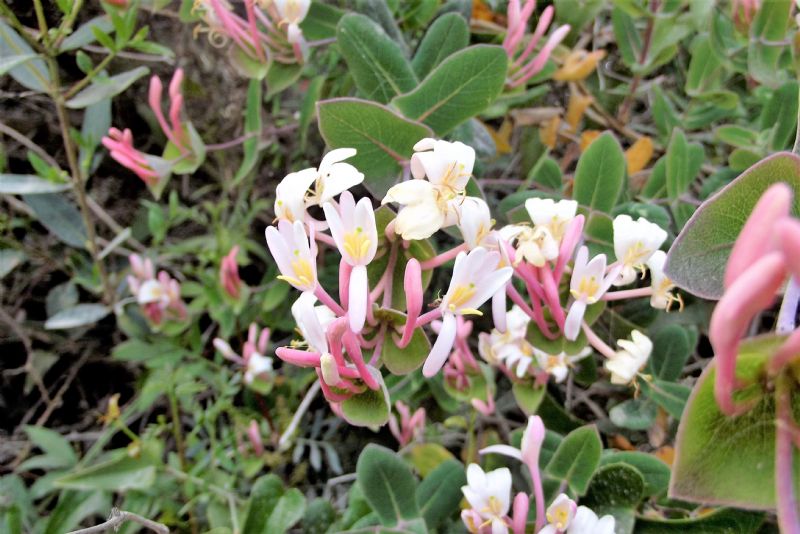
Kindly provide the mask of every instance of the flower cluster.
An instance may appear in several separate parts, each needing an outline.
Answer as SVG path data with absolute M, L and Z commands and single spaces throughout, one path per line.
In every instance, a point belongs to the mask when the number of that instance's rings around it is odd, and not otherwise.
M 265 327 L 260 333 L 257 324 L 251 324 L 248 330 L 248 337 L 243 346 L 241 355 L 237 354 L 226 341 L 220 338 L 215 338 L 213 342 L 215 348 L 227 359 L 243 367 L 244 371 L 244 382 L 249 385 L 258 380 L 266 381 L 273 369 L 273 359 L 266 355 L 271 331 Z
M 165 271 L 161 271 L 156 275 L 153 263 L 149 258 L 143 259 L 136 254 L 132 254 L 129 258 L 132 274 L 128 276 L 127 280 L 129 288 L 146 317 L 154 325 L 159 325 L 165 320 L 171 320 L 184 321 L 187 316 L 187 309 L 180 295 L 181 290 L 179 282 L 171 277 Z
M 307 45 L 299 25 L 305 19 L 311 4 L 310 0 L 244 0 L 245 18 L 238 16 L 226 0 L 196 0 L 195 8 L 202 16 L 207 26 L 204 31 L 208 31 L 211 42 L 221 46 L 229 42 L 234 43 L 231 52 L 235 64 L 243 66 L 243 62 L 251 62 L 258 66 L 266 68 L 272 60 L 282 63 L 303 63 L 307 54 Z M 248 70 L 245 66 L 242 71 L 248 75 Z
M 604 253 L 591 256 L 588 246 L 582 246 L 584 219 L 575 201 L 530 198 L 525 206 L 531 221 L 497 228 L 484 199 L 466 194 L 475 161 L 475 151 L 465 144 L 425 138 L 417 143 L 407 164 L 412 178 L 389 188 L 381 204 L 399 203 L 397 215 L 379 232 L 370 198 L 356 199 L 348 189 L 361 183 L 365 176 L 346 160 L 356 155 L 355 149 L 341 148 L 327 153 L 319 166 L 288 174 L 277 187 L 275 204 L 276 224 L 265 229 L 267 244 L 284 280 L 303 293 L 291 308 L 303 340 L 277 350 L 277 356 L 288 363 L 316 368 L 326 398 L 338 409 L 338 404 L 369 389 L 382 390 L 381 353 L 385 341 L 392 340 L 398 349 L 405 349 L 419 329 L 429 323 L 437 336 L 422 366 L 423 375 L 430 378 L 444 368 L 445 384 L 454 391 L 475 393 L 473 379 L 483 374 L 469 344 L 473 323 L 467 318 L 484 315 L 480 307 L 490 299 L 495 329 L 479 335 L 479 351 L 483 359 L 517 381 L 532 378 L 541 385 L 552 375 L 557 382 L 564 381 L 573 362 L 590 355 L 590 348 L 552 354 L 529 341 L 531 328 L 548 339 L 576 340 L 582 332 L 593 349 L 607 357 L 606 367 L 614 384 L 631 384 L 653 351 L 651 340 L 637 331 L 615 351 L 604 343 L 584 318 L 588 308 L 602 300 L 648 297 L 655 308 L 667 308 L 680 298 L 672 294 L 672 282 L 663 274 L 664 254 L 659 249 L 668 236 L 662 228 L 644 219 L 621 214 L 613 220 L 615 261 L 610 263 Z M 420 260 L 408 254 L 411 241 L 429 238 L 440 229 L 457 226 L 464 242 L 431 258 Z M 317 272 L 318 246 L 335 249 L 340 254 L 338 300 L 319 283 Z M 424 312 L 423 274 L 454 259 L 449 288 Z M 399 307 L 392 297 L 394 280 L 401 256 L 405 263 L 403 278 L 405 309 L 401 324 L 386 318 L 386 310 Z M 494 408 L 491 386 L 486 384 L 486 397 L 469 399 L 478 410 L 489 414 Z M 610 291 L 611 287 L 631 284 L 649 269 L 651 286 Z M 308 208 L 320 206 L 325 220 L 316 219 Z M 369 268 L 380 258 L 383 272 Z M 561 290 L 569 276 L 568 295 Z

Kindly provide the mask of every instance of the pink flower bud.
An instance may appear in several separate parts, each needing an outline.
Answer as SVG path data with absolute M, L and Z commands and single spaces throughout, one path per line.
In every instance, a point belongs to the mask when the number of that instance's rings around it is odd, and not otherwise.
M 530 503 L 529 502 L 529 498 L 527 494 L 523 492 L 519 492 L 515 497 L 513 503 L 512 530 L 514 534 L 525 534 L 527 520 Z
M 416 322 L 421 312 L 423 301 L 423 293 L 421 275 L 421 267 L 417 259 L 412 258 L 407 262 L 404 277 L 404 288 L 406 297 L 407 319 L 404 329 L 402 338 L 398 344 L 400 348 L 406 347 L 412 338 Z
M 248 429 L 247 433 L 256 454 L 256 455 L 261 456 L 264 452 L 264 448 L 258 424 L 255 420 L 251 420 Z
M 789 269 L 796 280 L 800 282 L 800 222 L 794 219 L 787 218 L 780 221 L 776 224 L 779 246 L 783 252 L 785 261 Z
M 239 246 L 234 246 L 226 256 L 222 260 L 220 268 L 220 281 L 223 288 L 228 295 L 234 299 L 239 299 L 242 285 L 242 282 L 239 276 L 236 258 L 239 250 Z

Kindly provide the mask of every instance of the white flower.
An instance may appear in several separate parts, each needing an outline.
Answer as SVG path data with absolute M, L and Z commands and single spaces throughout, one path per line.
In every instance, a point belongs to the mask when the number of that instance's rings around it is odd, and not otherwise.
M 498 356 L 505 364 L 510 369 L 514 369 L 517 376 L 520 378 L 524 377 L 534 360 L 533 355 L 534 348 L 526 339 L 521 339 L 514 343 L 506 344 L 497 351 Z
M 577 508 L 577 504 L 566 495 L 562 493 L 553 501 L 546 511 L 546 517 L 549 524 L 540 530 L 539 534 L 552 534 L 564 532 L 568 532 L 572 522 L 576 516 Z
M 291 222 L 304 220 L 307 207 L 331 201 L 336 196 L 363 181 L 364 175 L 351 165 L 342 161 L 355 155 L 357 151 L 351 148 L 340 148 L 328 152 L 323 158 L 318 169 L 310 168 L 291 173 L 284 178 L 276 189 L 275 211 L 277 219 Z
M 468 466 L 466 474 L 467 478 L 467 485 L 461 488 L 466 499 L 472 508 L 482 519 L 491 524 L 493 534 L 503 534 L 508 532 L 508 527 L 505 521 L 511 502 L 511 474 L 508 468 L 501 468 L 485 473 L 479 465 L 473 463 Z
M 603 253 L 588 261 L 588 248 L 584 246 L 579 249 L 575 260 L 570 285 L 570 291 L 575 300 L 569 310 L 565 323 L 564 329 L 565 337 L 569 340 L 575 340 L 579 333 L 582 320 L 587 306 L 596 302 L 602 297 L 617 277 L 623 266 L 618 265 L 606 274 L 606 258 Z
M 396 185 L 389 189 L 381 204 L 395 202 L 402 205 L 395 220 L 395 232 L 407 240 L 428 238 L 441 228 L 457 223 L 459 208 L 467 182 L 471 174 L 475 156 L 473 149 L 459 142 L 452 143 L 426 138 L 417 143 L 414 147 L 415 152 L 410 161 L 411 171 L 415 178 Z
M 664 251 L 658 250 L 647 260 L 647 265 L 650 273 L 652 293 L 650 303 L 654 308 L 669 310 L 673 302 L 678 302 L 681 309 L 683 304 L 680 296 L 676 296 L 672 291 L 674 285 L 664 272 L 664 265 L 668 256 Z
M 150 279 L 143 282 L 136 293 L 136 297 L 138 304 L 142 305 L 156 302 L 163 306 L 167 306 L 170 301 L 170 297 L 168 289 L 163 286 L 157 279 Z
M 328 345 L 326 335 L 326 327 L 335 319 L 335 315 L 330 309 L 323 305 L 315 306 L 317 299 L 312 293 L 304 292 L 300 296 L 292 305 L 291 312 L 296 324 L 307 344 L 310 350 L 323 354 L 328 352 Z
M 538 462 L 541 446 L 545 438 L 545 428 L 541 417 L 537 416 L 529 416 L 528 423 L 522 437 L 520 450 L 508 445 L 493 445 L 480 450 L 480 454 L 496 453 L 514 458 L 522 462 L 532 470 L 538 469 Z
M 456 258 L 452 278 L 447 292 L 443 298 L 440 307 L 442 314 L 442 326 L 437 339 L 423 367 L 423 373 L 427 378 L 435 375 L 444 363 L 455 341 L 457 330 L 457 322 L 456 315 L 482 315 L 478 308 L 510 280 L 513 270 L 509 267 L 498 268 L 501 258 L 498 252 L 491 252 L 480 246 L 467 253 L 461 251 Z
M 611 515 L 606 515 L 600 518 L 590 509 L 584 506 L 579 506 L 568 530 L 566 534 L 614 534 L 615 530 L 615 518 Z
M 558 354 L 550 354 L 535 348 L 534 351 L 538 366 L 552 376 L 557 383 L 561 383 L 568 375 L 569 369 L 574 362 L 584 358 L 593 352 L 586 346 L 582 351 L 575 355 L 568 355 L 563 351 Z
M 624 265 L 618 280 L 613 283 L 618 286 L 630 284 L 636 279 L 636 268 L 643 269 L 645 264 L 654 252 L 658 250 L 667 238 L 667 232 L 657 225 L 641 217 L 635 221 L 629 215 L 619 215 L 613 220 L 614 248 L 617 261 Z
M 250 384 L 252 383 L 254 379 L 273 370 L 273 365 L 272 358 L 266 357 L 256 352 L 254 352 L 249 356 L 244 377 L 245 383 Z
M 471 250 L 479 246 L 492 246 L 496 243 L 492 238 L 491 230 L 494 223 L 491 216 L 489 208 L 485 201 L 476 197 L 466 197 L 460 205 L 458 213 L 458 227 L 468 248 Z
M 533 265 L 539 267 L 544 266 L 547 261 L 557 259 L 559 252 L 559 243 L 553 236 L 548 228 L 544 226 L 508 225 L 500 229 L 500 236 L 514 247 L 515 251 L 514 265 L 517 265 L 524 260 Z
M 277 228 L 272 226 L 268 227 L 265 232 L 268 247 L 281 272 L 279 279 L 286 281 L 299 290 L 313 292 L 317 286 L 316 259 L 316 243 L 313 237 L 309 237 L 306 233 L 304 224 L 298 220 L 291 223 L 285 220 L 280 220 Z
M 280 23 L 288 25 L 287 30 L 287 38 L 290 43 L 299 43 L 302 39 L 302 33 L 298 25 L 306 18 L 312 0 L 272 0 L 273 3 L 281 18 Z
M 626 340 L 618 340 L 618 344 L 622 350 L 618 351 L 615 356 L 606 360 L 605 367 L 611 374 L 611 382 L 614 384 L 626 384 L 630 383 L 647 362 L 653 349 L 652 341 L 645 335 L 636 329 L 631 332 L 632 341 Z
M 348 316 L 351 329 L 357 333 L 361 331 L 365 321 L 369 295 L 368 279 L 366 266 L 374 257 L 377 250 L 378 238 L 374 213 L 370 200 L 364 197 L 356 204 L 352 195 L 348 191 L 341 194 L 338 212 L 332 203 L 323 203 L 323 208 L 331 233 L 344 260 L 353 267 L 349 281 Z
M 489 333 L 484 332 L 479 334 L 479 343 L 478 347 L 480 355 L 488 362 L 494 365 L 502 363 L 511 368 L 515 365 L 518 376 L 523 377 L 533 360 L 532 355 L 534 349 L 526 339 L 527 329 L 531 319 L 519 306 L 515 305 L 507 312 L 506 331 L 502 332 L 495 328 Z
M 560 243 L 568 225 L 575 218 L 578 206 L 578 202 L 573 200 L 561 200 L 557 202 L 552 199 L 538 198 L 532 198 L 525 201 L 525 207 L 534 225 L 547 228 L 551 236 L 556 242 Z

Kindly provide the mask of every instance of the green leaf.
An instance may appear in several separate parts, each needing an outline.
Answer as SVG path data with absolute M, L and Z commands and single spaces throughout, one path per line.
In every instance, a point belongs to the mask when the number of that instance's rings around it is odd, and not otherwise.
M 636 28 L 632 17 L 619 6 L 615 6 L 612 11 L 611 16 L 613 31 L 623 62 L 628 68 L 633 69 L 641 55 L 641 50 L 643 46 L 640 33 Z
M 300 25 L 302 31 L 305 38 L 310 41 L 328 39 L 333 39 L 336 35 L 336 30 L 338 22 L 344 14 L 344 11 L 332 5 L 322 2 L 312 2 L 307 15 Z
M 361 93 L 368 99 L 383 103 L 387 103 L 396 96 L 411 90 L 417 85 L 418 81 L 401 49 L 378 25 L 365 15 L 350 13 L 341 18 L 337 28 L 337 43 L 347 63 L 349 71 Z
M 648 429 L 654 424 L 658 407 L 651 401 L 644 399 L 628 399 L 613 407 L 609 412 L 610 420 L 619 427 L 634 430 L 644 430 Z
M 83 23 L 72 33 L 64 39 L 59 47 L 59 52 L 65 52 L 72 51 L 95 42 L 95 34 L 93 28 L 96 28 L 107 34 L 112 33 L 114 30 L 111 20 L 107 15 L 102 15 L 91 19 Z
M 112 97 L 122 92 L 140 78 L 149 73 L 149 69 L 141 66 L 134 69 L 106 78 L 96 78 L 90 85 L 79 92 L 66 103 L 67 108 L 76 109 L 84 108 L 101 100 Z
M 33 444 L 40 448 L 45 454 L 58 462 L 58 465 L 52 467 L 70 467 L 76 464 L 78 460 L 77 456 L 68 441 L 59 433 L 41 426 L 34 426 L 26 425 L 25 431 Z
M 695 41 L 691 53 L 691 58 L 685 86 L 686 91 L 691 97 L 719 89 L 722 83 L 722 75 L 724 71 L 721 60 L 714 54 L 709 35 L 699 35 Z
M 650 95 L 650 105 L 655 124 L 662 139 L 668 138 L 673 129 L 681 123 L 681 121 L 676 110 L 659 85 L 653 84 Z
M 555 12 L 557 21 L 562 24 L 570 24 L 571 30 L 566 40 L 570 43 L 574 41 L 588 23 L 596 18 L 598 14 L 603 8 L 606 3 L 602 0 L 554 0 L 553 4 L 555 8 Z
M 625 157 L 619 144 L 613 135 L 607 132 L 595 139 L 581 156 L 576 167 L 573 198 L 581 204 L 594 210 L 609 213 L 616 204 L 623 186 L 626 169 Z
M 392 102 L 405 116 L 423 122 L 432 128 L 437 135 L 443 136 L 461 123 L 476 115 L 488 107 L 500 93 L 505 81 L 508 59 L 502 47 L 489 45 L 474 45 L 451 55 L 432 71 L 413 91 L 395 98 Z
M 21 54 L 19 55 L 13 55 L 5 57 L 0 58 L 0 76 L 4 75 L 16 67 L 38 56 L 34 54 Z
M 55 193 L 47 194 L 24 195 L 23 200 L 32 210 L 43 226 L 63 242 L 77 248 L 85 248 L 88 237 L 81 215 L 77 208 L 63 196 Z
M 665 493 L 669 484 L 671 472 L 669 466 L 654 455 L 636 451 L 621 451 L 605 455 L 601 461 L 601 466 L 612 464 L 626 464 L 635 468 L 644 479 L 645 485 L 643 490 L 645 497 L 655 496 Z
M 656 379 L 650 382 L 642 382 L 642 392 L 676 419 L 680 419 L 691 390 L 686 385 Z
M 356 470 L 357 482 L 361 489 L 365 498 L 385 526 L 394 526 L 406 520 L 412 520 L 421 516 L 415 499 L 416 489 L 416 482 L 408 466 L 394 453 L 388 449 L 374 444 L 369 444 L 364 449 L 358 459 Z
M 707 512 L 698 517 L 682 519 L 662 520 L 649 517 L 636 517 L 636 534 L 682 534 L 696 532 L 701 532 L 705 534 L 733 534 L 762 532 L 759 528 L 764 522 L 764 514 L 741 510 L 719 508 Z
M 118 451 L 118 457 L 86 468 L 80 468 L 55 480 L 56 487 L 83 490 L 107 490 L 119 492 L 134 489 L 149 489 L 156 481 L 156 467 L 149 457 L 143 456 L 139 458 L 128 457 L 127 450 L 123 449 Z
M 707 201 L 697 210 L 674 242 L 669 252 L 666 270 L 669 277 L 681 288 L 703 298 L 719 299 L 723 292 L 723 276 L 732 246 L 756 203 L 769 186 L 777 182 L 786 182 L 794 191 L 795 199 L 800 198 L 800 158 L 790 153 L 778 153 L 763 160 L 749 169 Z
M 202 139 L 191 122 L 186 122 L 184 129 L 189 140 L 190 145 L 188 154 L 182 153 L 180 149 L 170 141 L 166 145 L 162 156 L 165 161 L 172 165 L 171 171 L 178 175 L 187 174 L 192 174 L 201 166 L 205 159 L 206 151 L 206 147 Z M 156 198 L 159 198 L 168 180 L 162 179 L 151 190 Z M 158 167 L 153 167 L 158 171 Z M 166 173 L 159 173 L 163 175 Z
M 45 330 L 69 329 L 92 324 L 102 319 L 109 314 L 111 310 L 103 304 L 79 304 L 75 306 L 58 312 L 45 322 Z
M 267 94 L 265 98 L 270 98 L 297 83 L 303 71 L 303 65 L 294 63 L 290 64 L 286 64 L 274 61 L 270 65 L 266 75 Z M 250 94 L 248 89 L 248 100 Z M 258 80 L 251 80 L 252 83 Z
M 272 533 L 283 532 L 288 532 L 297 523 L 302 519 L 306 508 L 306 500 L 304 495 L 296 488 L 290 488 L 281 496 L 276 504 L 274 509 L 270 515 L 266 532 Z
M 405 375 L 419 368 L 430 353 L 431 345 L 423 329 L 416 328 L 408 345 L 403 348 L 398 347 L 396 339 L 392 334 L 391 327 L 384 338 L 381 354 L 381 359 L 391 373 L 397 375 Z M 401 315 L 405 318 L 405 313 Z
M 336 519 L 336 512 L 329 500 L 320 497 L 313 500 L 308 504 L 302 523 L 303 530 L 303 534 L 325 534 L 330 526 Z
M 412 66 L 414 71 L 420 79 L 424 78 L 447 57 L 467 46 L 469 42 L 469 29 L 463 17 L 456 13 L 448 13 L 438 18 L 428 29 L 418 47 L 412 61 Z
M 739 401 L 753 400 L 756 404 L 751 410 L 737 417 L 728 417 L 720 412 L 714 394 L 716 362 L 708 366 L 696 383 L 680 423 L 676 443 L 676 453 L 670 490 L 670 495 L 683 500 L 768 510 L 775 508 L 775 405 L 773 396 L 764 390 L 760 381 L 763 374 L 764 365 L 785 338 L 774 336 L 764 336 L 744 341 L 740 347 L 736 363 L 736 379 L 753 384 L 737 395 Z M 800 479 L 800 465 L 794 462 L 795 480 Z M 794 401 L 796 411 L 799 403 L 796 395 Z
M 268 522 L 277 504 L 284 493 L 284 489 L 283 484 L 279 477 L 273 474 L 269 474 L 261 477 L 256 480 L 250 492 L 250 497 L 248 509 L 245 521 L 243 527 L 242 534 L 270 534 Z
M 779 61 L 786 45 L 776 46 L 777 43 L 786 39 L 789 25 L 791 8 L 792 4 L 791 0 L 772 0 L 763 4 L 757 12 L 755 19 L 750 28 L 750 41 L 748 53 L 748 69 L 751 76 L 760 83 L 774 87 L 780 83 L 781 78 L 785 78 L 784 69 L 779 68 Z
M 261 85 L 261 81 L 256 79 L 251 79 L 249 82 L 246 103 L 244 126 L 245 134 L 253 136 L 243 143 L 243 157 L 242 162 L 233 179 L 233 183 L 237 184 L 252 171 L 258 160 L 258 152 L 259 139 L 262 126 L 261 111 L 262 90 Z
M 536 414 L 540 405 L 543 400 L 546 393 L 546 387 L 541 386 L 537 387 L 527 383 L 513 383 L 512 388 L 513 394 L 516 401 L 521 410 L 527 415 L 532 415 Z
M 690 337 L 685 328 L 679 325 L 672 324 L 665 327 L 657 332 L 653 337 L 653 352 L 647 364 L 647 372 L 662 380 L 669 381 L 675 381 L 680 377 L 684 366 L 694 348 L 690 344 Z
M 23 251 L 9 248 L 0 249 L 0 280 L 4 277 L 24 261 L 27 257 Z
M 388 422 L 391 408 L 389 396 L 385 386 L 379 373 L 374 377 L 381 382 L 381 387 L 377 390 L 372 390 L 367 388 L 364 392 L 354 395 L 341 403 L 342 416 L 350 424 L 356 426 L 361 426 L 376 427 L 384 425 Z
M 631 508 L 636 508 L 644 496 L 645 482 L 641 473 L 635 468 L 624 463 L 612 463 L 600 467 L 592 479 L 586 495 L 581 502 L 591 508 L 599 506 Z
M 466 484 L 465 468 L 461 462 L 454 460 L 447 460 L 434 469 L 419 485 L 416 492 L 416 500 L 420 511 L 429 529 L 434 529 L 447 519 L 453 516 L 462 498 L 461 486 Z
M 576 429 L 569 433 L 559 445 L 546 467 L 546 473 L 553 477 L 567 482 L 571 490 L 580 495 L 586 494 L 591 479 L 599 465 L 602 449 L 602 443 L 596 428 L 592 425 L 587 425 Z
M 761 130 L 770 130 L 769 148 L 774 151 L 783 150 L 791 148 L 795 135 L 798 113 L 798 91 L 800 87 L 797 81 L 793 80 L 783 85 L 775 91 L 762 112 L 760 119 Z M 741 148 L 752 148 L 756 144 L 752 144 Z
M 326 143 L 332 148 L 354 148 L 359 152 L 349 162 L 365 174 L 365 185 L 375 197 L 382 198 L 390 187 L 396 182 L 402 171 L 402 163 L 409 160 L 413 152 L 413 146 L 421 139 L 433 136 L 433 132 L 426 126 L 402 117 L 386 107 L 372 102 L 351 98 L 342 98 L 318 102 L 318 113 L 319 129 Z
M 689 186 L 693 181 L 703 162 L 702 146 L 694 143 L 690 145 L 687 141 L 684 132 L 679 128 L 675 128 L 666 151 L 666 187 L 669 198 L 676 199 L 688 190 Z M 698 146 L 700 151 L 698 156 Z
M 69 189 L 71 185 L 64 183 L 58 183 L 43 179 L 35 175 L 11 174 L 0 174 L 0 194 L 22 194 L 31 195 L 60 192 Z
M 19 83 L 28 89 L 41 92 L 47 92 L 51 81 L 49 72 L 45 61 L 39 57 L 25 61 L 10 69 L 9 74 Z M 12 29 L 4 20 L 0 18 L 0 61 L 5 61 L 10 58 L 22 56 L 36 56 L 34 51 L 27 42 Z
M 758 142 L 758 133 L 750 129 L 736 125 L 723 125 L 714 131 L 715 137 L 725 143 L 738 148 L 749 148 L 755 146 Z
M 85 519 L 93 515 L 103 516 L 108 513 L 111 504 L 109 494 L 101 491 L 86 492 L 64 491 L 59 494 L 58 503 L 53 511 L 49 513 L 44 530 L 44 534 L 60 534 L 71 531 Z

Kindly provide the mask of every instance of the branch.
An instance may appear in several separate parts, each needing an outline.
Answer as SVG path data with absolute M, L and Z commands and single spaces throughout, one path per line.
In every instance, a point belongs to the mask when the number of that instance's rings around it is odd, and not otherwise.
M 153 521 L 131 512 L 120 510 L 116 507 L 112 509 L 109 519 L 105 522 L 99 525 L 73 531 L 67 534 L 90 534 L 104 532 L 110 529 L 117 530 L 121 524 L 127 521 L 132 521 L 154 532 L 161 534 L 169 534 L 169 528 L 163 524 Z

